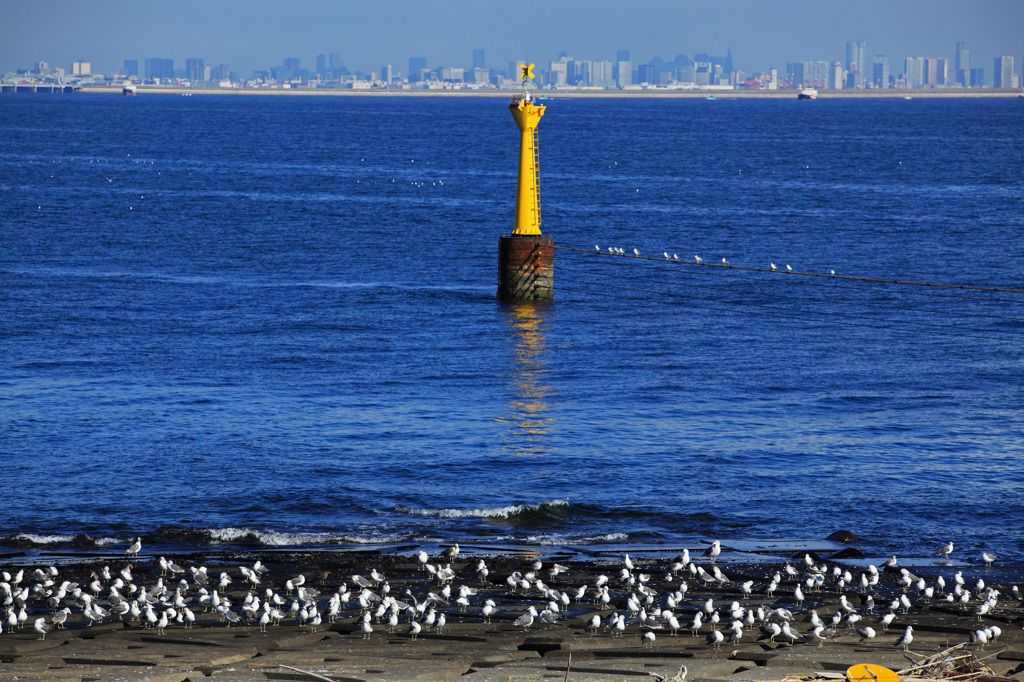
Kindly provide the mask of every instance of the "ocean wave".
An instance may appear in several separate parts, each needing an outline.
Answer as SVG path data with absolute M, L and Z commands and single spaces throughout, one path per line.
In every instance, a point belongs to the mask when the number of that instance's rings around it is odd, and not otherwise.
M 574 537 L 545 535 L 526 537 L 526 542 L 541 546 L 564 546 L 600 544 L 610 542 L 621 542 L 626 540 L 631 536 L 627 533 L 609 533 L 583 537 Z
M 71 535 L 55 533 L 45 534 L 22 532 L 16 534 L 0 537 L 0 545 L 10 547 L 28 549 L 40 547 L 63 546 L 78 549 L 90 549 L 124 542 L 123 540 L 108 537 L 94 538 L 84 534 Z
M 475 518 L 501 520 L 522 519 L 533 516 L 560 516 L 571 506 L 568 499 L 548 501 L 533 505 L 510 505 L 499 507 L 491 507 L 472 509 L 457 509 L 453 508 L 431 509 L 412 508 L 404 505 L 396 505 L 394 511 L 403 514 L 445 519 Z
M 315 545 L 363 545 L 390 544 L 408 540 L 408 536 L 400 535 L 364 535 L 306 532 L 292 533 L 229 527 L 223 528 L 202 529 L 202 532 L 208 535 L 210 544 L 252 545 L 274 547 L 285 547 Z
M 10 540 L 38 545 L 42 545 L 68 543 L 74 540 L 76 536 L 55 534 L 44 535 L 40 535 L 32 533 L 19 533 L 4 539 Z

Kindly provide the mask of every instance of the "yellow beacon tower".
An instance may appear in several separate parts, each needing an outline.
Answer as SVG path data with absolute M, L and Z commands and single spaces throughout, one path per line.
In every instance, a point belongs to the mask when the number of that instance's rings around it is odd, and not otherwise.
M 520 143 L 514 224 L 511 236 L 499 238 L 499 298 L 508 301 L 553 299 L 553 237 L 543 237 L 540 228 L 541 223 L 538 176 L 539 156 L 537 127 L 546 107 L 535 104 L 528 88 L 529 82 L 533 77 L 533 64 L 522 64 L 522 92 L 511 100 L 509 108 L 520 132 Z
M 521 96 L 512 98 L 509 108 L 520 131 L 520 146 L 515 214 L 513 234 L 540 235 L 540 223 L 541 225 L 538 175 L 539 155 L 537 127 L 546 107 L 534 104 L 525 86 L 533 76 L 532 71 L 534 64 L 521 66 L 524 86 Z

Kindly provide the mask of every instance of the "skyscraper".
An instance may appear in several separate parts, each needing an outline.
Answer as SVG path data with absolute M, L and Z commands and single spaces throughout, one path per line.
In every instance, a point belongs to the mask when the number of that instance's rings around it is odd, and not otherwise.
M 630 51 L 627 49 L 621 49 L 617 51 L 616 60 L 613 67 L 613 78 L 616 86 L 621 88 L 632 85 L 632 64 L 630 60 Z
M 333 78 L 337 78 L 343 72 L 347 72 L 344 67 L 339 53 L 329 53 L 329 62 L 330 76 Z
M 567 84 L 568 80 L 568 65 L 571 60 L 567 57 L 563 57 L 556 61 L 550 62 L 549 75 L 549 84 L 553 86 L 563 86 Z
M 147 58 L 144 65 L 145 71 L 145 80 L 162 79 L 174 79 L 174 65 L 172 59 L 151 58 Z
M 127 77 L 139 77 L 138 64 L 138 60 L 132 59 L 124 60 L 122 72 Z
M 473 68 L 476 69 L 481 68 L 485 68 L 485 54 L 484 49 L 478 49 L 473 49 Z
M 994 76 L 993 86 L 997 88 L 1009 88 L 1014 87 L 1014 60 L 1012 56 L 1001 56 L 994 59 Z
M 930 58 L 924 60 L 923 85 L 933 87 L 945 87 L 948 83 L 948 60 L 940 58 Z
M 847 41 L 846 48 L 846 61 L 843 66 L 847 70 L 856 74 L 855 81 L 855 87 L 861 88 L 865 86 L 866 68 L 866 44 L 864 40 L 852 41 Z
M 889 88 L 889 69 L 886 55 L 875 55 L 873 62 L 872 83 L 875 88 L 884 89 Z
M 844 75 L 844 69 L 841 63 L 837 60 L 832 65 L 829 70 L 827 84 L 827 89 L 841 89 L 845 80 Z
M 970 87 L 971 53 L 969 42 L 956 42 L 955 67 L 955 81 L 966 87 Z
M 924 84 L 924 80 L 925 58 L 905 58 L 905 75 L 907 88 L 921 88 Z
M 628 61 L 617 61 L 614 65 L 614 72 L 613 76 L 616 86 L 621 88 L 631 86 L 632 84 L 632 67 L 631 62 L 627 60 Z
M 408 78 L 409 82 L 419 82 L 421 76 L 421 72 L 426 69 L 426 59 L 422 57 L 409 57 L 409 67 Z
M 285 58 L 283 62 L 284 69 L 287 74 L 287 78 L 291 79 L 295 79 L 299 77 L 301 69 L 301 63 L 299 58 L 295 57 Z
M 203 81 L 205 74 L 204 75 L 205 67 L 204 60 L 200 58 L 191 58 L 186 59 L 185 76 L 189 81 L 196 82 Z

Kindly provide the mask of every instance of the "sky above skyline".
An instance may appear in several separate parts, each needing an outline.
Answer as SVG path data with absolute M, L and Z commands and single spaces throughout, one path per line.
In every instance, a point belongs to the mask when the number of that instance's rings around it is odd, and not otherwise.
M 0 72 L 31 68 L 39 61 L 70 70 L 72 61 L 91 61 L 93 73 L 115 73 L 126 60 L 156 57 L 173 59 L 177 69 L 189 58 L 202 58 L 209 67 L 225 63 L 245 78 L 254 70 L 280 66 L 286 57 L 298 57 L 303 67 L 314 69 L 317 54 L 337 52 L 349 70 L 377 71 L 388 62 L 405 75 L 409 57 L 425 57 L 429 66 L 471 66 L 473 48 L 484 48 L 487 66 L 504 70 L 510 60 L 527 59 L 544 67 L 563 50 L 576 59 L 613 60 L 618 49 L 629 49 L 634 66 L 657 56 L 669 61 L 679 53 L 724 55 L 731 48 L 736 68 L 751 74 L 785 66 L 790 61 L 845 60 L 846 40 L 865 40 L 869 63 L 874 54 L 887 54 L 891 68 L 900 66 L 905 57 L 953 57 L 956 41 L 971 42 L 973 65 L 983 67 L 990 79 L 994 56 L 1013 55 L 1017 73 L 1024 58 L 1024 0 L 864 0 L 856 3 L 831 0 L 565 0 L 449 0 L 435 3 L 412 0 L 183 0 L 156 3 L 134 0 L 0 0 Z

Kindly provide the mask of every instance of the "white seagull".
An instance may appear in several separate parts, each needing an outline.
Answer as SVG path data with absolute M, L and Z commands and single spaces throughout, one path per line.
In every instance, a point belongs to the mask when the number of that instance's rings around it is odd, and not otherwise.
M 715 563 L 716 558 L 721 552 L 721 546 L 719 540 L 715 540 L 710 547 L 707 548 L 704 553 L 704 556 L 710 556 L 713 564 Z
M 952 540 L 950 542 L 941 548 L 941 549 L 935 553 L 944 555 L 945 563 L 948 564 L 949 562 L 949 555 L 953 552 L 954 546 Z
M 41 634 L 40 640 L 44 640 L 47 632 L 51 631 L 52 627 L 46 623 L 45 617 L 39 617 L 34 622 L 34 630 Z
M 514 621 L 513 625 L 517 627 L 523 627 L 524 631 L 529 629 L 533 625 L 534 621 L 538 614 L 534 606 L 530 606 L 528 611 L 519 617 Z
M 125 554 L 129 556 L 135 557 L 141 549 L 141 536 L 135 538 L 135 541 L 125 550 Z
M 909 646 L 913 640 L 913 631 L 912 626 L 907 626 L 905 632 L 901 638 L 893 646 L 902 646 L 905 651 L 909 650 Z

